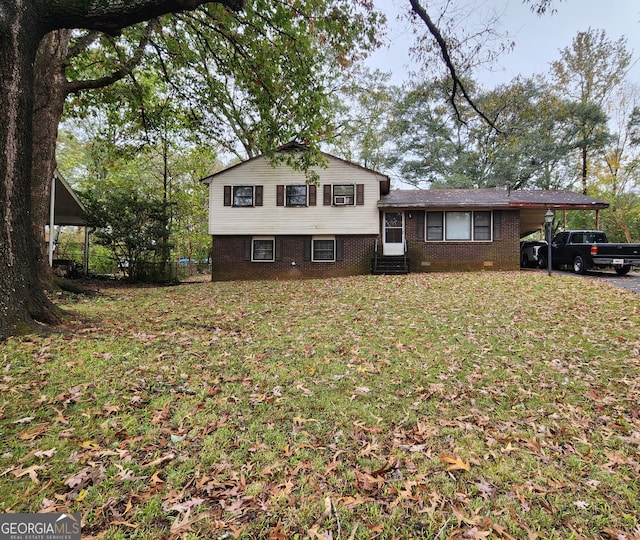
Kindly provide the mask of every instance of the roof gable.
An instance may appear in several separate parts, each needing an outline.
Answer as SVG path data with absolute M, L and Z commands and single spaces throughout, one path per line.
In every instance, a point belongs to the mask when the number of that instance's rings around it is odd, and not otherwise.
M 334 162 L 351 167 L 374 175 L 381 185 L 381 193 L 385 194 L 389 193 L 390 187 L 390 178 L 386 175 L 325 152 L 320 153 L 329 163 Z M 266 155 L 262 154 L 233 165 L 200 180 L 203 183 L 208 184 L 217 179 L 224 176 L 232 170 L 236 170 L 258 160 L 269 160 Z M 280 147 L 275 151 L 280 153 L 287 152 L 303 152 L 308 151 L 308 147 L 299 143 L 291 142 Z M 317 168 L 324 168 L 321 165 Z

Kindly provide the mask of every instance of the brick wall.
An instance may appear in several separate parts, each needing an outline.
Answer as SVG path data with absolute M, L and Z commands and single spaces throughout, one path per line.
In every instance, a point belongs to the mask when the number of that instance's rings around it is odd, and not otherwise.
M 408 243 L 412 272 L 448 271 L 499 270 L 519 270 L 519 244 L 520 234 L 519 211 L 515 210 L 505 210 L 494 213 L 494 242 L 426 242 L 424 232 L 424 222 L 420 219 L 416 211 L 411 212 L 411 218 L 408 218 L 409 212 L 406 213 L 406 221 L 405 232 Z
M 376 236 L 368 235 L 344 237 L 336 236 L 336 241 L 342 242 L 342 259 L 334 262 L 313 262 L 306 260 L 305 251 L 305 242 L 309 242 L 311 236 L 291 235 L 291 236 L 277 236 L 278 247 L 277 260 L 273 262 L 253 262 L 246 257 L 247 242 L 251 240 L 251 236 L 214 236 L 212 243 L 212 279 L 216 281 L 243 279 L 285 279 L 335 277 L 370 273 L 375 241 Z

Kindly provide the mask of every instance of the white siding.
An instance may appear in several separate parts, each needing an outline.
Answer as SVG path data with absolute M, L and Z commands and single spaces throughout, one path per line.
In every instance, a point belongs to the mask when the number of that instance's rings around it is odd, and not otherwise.
M 380 194 L 379 182 L 383 176 L 329 157 L 329 167 L 316 169 L 320 177 L 317 193 L 316 206 L 290 207 L 276 205 L 276 186 L 280 184 L 306 184 L 306 179 L 303 173 L 284 165 L 274 168 L 267 159 L 261 157 L 244 163 L 214 176 L 210 179 L 209 202 L 209 234 L 214 235 L 278 235 L 291 234 L 318 235 L 377 234 L 379 229 L 379 212 L 377 206 Z M 323 188 L 324 184 L 364 184 L 364 206 L 323 206 Z M 263 185 L 263 206 L 251 207 L 240 207 L 224 206 L 224 185 Z

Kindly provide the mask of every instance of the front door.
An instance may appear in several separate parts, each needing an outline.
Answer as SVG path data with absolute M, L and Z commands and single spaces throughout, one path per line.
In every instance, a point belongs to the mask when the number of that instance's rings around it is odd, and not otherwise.
M 404 254 L 404 212 L 384 212 L 383 249 L 383 256 L 396 256 Z

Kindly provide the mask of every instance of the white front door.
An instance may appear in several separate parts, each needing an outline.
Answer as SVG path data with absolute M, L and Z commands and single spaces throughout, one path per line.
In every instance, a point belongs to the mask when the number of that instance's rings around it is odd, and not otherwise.
M 383 239 L 383 256 L 395 256 L 404 254 L 404 212 L 384 212 Z

